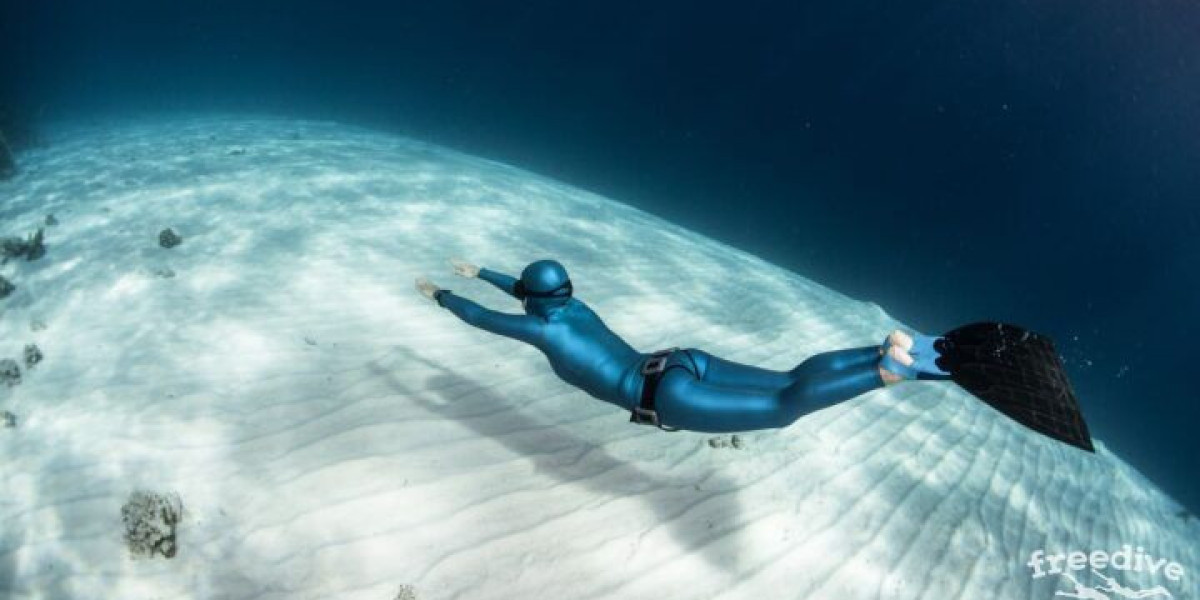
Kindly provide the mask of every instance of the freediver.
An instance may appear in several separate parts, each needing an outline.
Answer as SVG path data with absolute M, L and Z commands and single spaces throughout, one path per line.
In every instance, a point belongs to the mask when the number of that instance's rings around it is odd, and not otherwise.
M 949 373 L 938 368 L 934 338 L 895 330 L 879 345 L 839 350 L 814 355 L 789 371 L 774 371 L 725 360 L 694 348 L 673 348 L 648 354 L 639 352 L 610 330 L 586 304 L 575 298 L 566 269 L 556 260 L 539 260 L 525 267 L 519 279 L 459 260 L 451 260 L 454 272 L 461 277 L 482 279 L 521 301 L 525 314 L 509 314 L 488 309 L 420 277 L 416 289 L 472 326 L 531 344 L 544 353 L 557 377 L 597 398 L 631 412 L 631 421 L 670 431 L 679 429 L 717 433 L 786 427 L 804 415 L 888 385 L 911 379 L 950 379 Z

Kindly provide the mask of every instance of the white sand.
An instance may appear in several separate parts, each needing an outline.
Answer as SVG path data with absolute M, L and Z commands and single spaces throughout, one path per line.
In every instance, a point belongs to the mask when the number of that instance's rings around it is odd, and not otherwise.
M 1118 572 L 1127 586 L 1163 584 L 1178 598 L 1198 598 L 1200 525 L 1100 443 L 1095 456 L 1031 434 L 949 384 L 903 384 L 806 417 L 785 430 L 745 434 L 745 448 L 711 448 L 708 435 L 631 426 L 625 414 L 556 380 L 538 351 L 471 329 L 414 292 L 411 281 L 420 274 L 488 305 L 516 312 L 520 306 L 485 284 L 453 277 L 445 260 L 456 255 L 508 273 L 537 258 L 556 257 L 571 270 L 577 293 L 636 347 L 697 346 L 735 360 L 784 369 L 819 351 L 877 342 L 896 323 L 882 311 L 621 204 L 510 168 L 404 139 L 324 123 L 231 119 L 194 119 L 61 129 L 25 159 L 24 173 L 0 187 L 0 235 L 29 233 L 51 212 L 61 223 L 47 229 L 48 254 L 38 262 L 11 262 L 0 269 L 19 289 L 0 303 L 0 357 L 18 357 L 25 343 L 38 343 L 46 357 L 17 388 L 0 391 L 0 406 L 19 415 L 17 429 L 0 429 L 0 598 L 352 598 L 392 600 L 405 584 L 422 600 L 446 598 L 1049 598 L 1070 587 L 1053 576 L 1033 581 L 1025 564 L 1033 551 L 1114 550 L 1126 542 L 1183 565 L 1183 580 Z M 179 493 L 185 510 L 175 559 L 132 559 L 124 544 L 120 509 L 134 488 Z M 174 250 L 159 248 L 157 233 L 169 225 L 185 238 Z

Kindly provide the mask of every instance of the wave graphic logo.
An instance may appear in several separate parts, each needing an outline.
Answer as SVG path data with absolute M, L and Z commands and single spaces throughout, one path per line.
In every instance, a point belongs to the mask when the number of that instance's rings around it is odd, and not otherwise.
M 1055 591 L 1055 596 L 1088 600 L 1146 599 L 1174 599 L 1173 595 L 1163 584 L 1141 589 L 1124 585 L 1115 577 L 1107 573 L 1105 569 L 1160 575 L 1173 582 L 1181 581 L 1185 574 L 1183 567 L 1177 562 L 1164 558 L 1157 558 L 1145 552 L 1144 547 L 1138 546 L 1135 551 L 1131 545 L 1125 543 L 1117 552 L 1095 551 L 1090 552 L 1072 551 L 1056 554 L 1048 554 L 1043 550 L 1035 550 L 1026 564 L 1032 571 L 1032 578 L 1037 579 L 1051 575 L 1061 575 L 1060 580 L 1074 589 Z M 1090 586 L 1080 581 L 1076 574 L 1088 570 L 1094 583 Z

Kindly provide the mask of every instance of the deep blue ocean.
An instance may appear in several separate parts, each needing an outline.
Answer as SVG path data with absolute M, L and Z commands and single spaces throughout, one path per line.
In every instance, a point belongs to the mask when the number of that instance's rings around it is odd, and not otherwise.
M 18 148 L 35 143 L 40 125 L 64 119 L 173 113 L 232 112 L 328 119 L 393 131 L 515 165 L 623 201 L 743 249 L 860 300 L 872 300 L 912 326 L 934 333 L 974 320 L 1008 320 L 1048 334 L 1058 342 L 1094 434 L 1194 512 L 1200 507 L 1197 365 L 1200 323 L 1200 4 L 1116 0 L 913 2 L 596 2 L 111 2 L 2 0 L 0 16 L 0 124 Z

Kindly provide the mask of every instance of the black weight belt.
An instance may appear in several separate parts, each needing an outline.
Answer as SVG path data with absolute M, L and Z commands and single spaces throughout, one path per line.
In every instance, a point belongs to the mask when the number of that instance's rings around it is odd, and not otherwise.
M 664 426 L 661 422 L 655 408 L 655 396 L 660 381 L 670 367 L 686 368 L 681 365 L 668 365 L 669 358 L 679 348 L 671 348 L 654 352 L 642 366 L 641 371 L 644 378 L 639 404 L 631 411 L 630 422 L 655 426 L 665 431 L 676 431 L 678 429 Z

